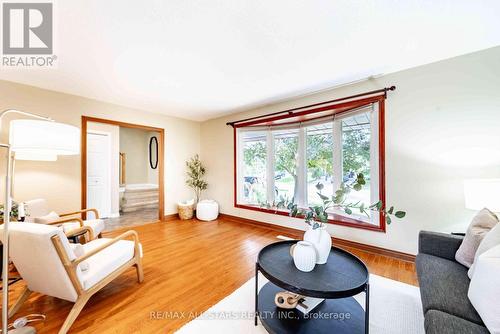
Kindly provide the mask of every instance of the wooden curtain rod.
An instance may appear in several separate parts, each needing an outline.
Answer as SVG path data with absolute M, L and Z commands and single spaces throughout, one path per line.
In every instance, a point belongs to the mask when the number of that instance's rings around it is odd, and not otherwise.
M 228 122 L 225 124 L 234 127 L 238 123 L 254 120 L 271 116 L 279 115 L 284 113 L 288 113 L 293 116 L 293 112 L 299 110 L 318 106 L 331 103 L 338 102 L 355 98 L 364 96 L 377 94 L 382 93 L 384 94 L 384 97 L 387 97 L 387 91 L 393 91 L 397 88 L 394 85 L 389 87 L 377 90 L 367 92 L 336 99 L 318 103 L 309 105 L 285 110 L 264 115 L 252 117 L 231 122 Z

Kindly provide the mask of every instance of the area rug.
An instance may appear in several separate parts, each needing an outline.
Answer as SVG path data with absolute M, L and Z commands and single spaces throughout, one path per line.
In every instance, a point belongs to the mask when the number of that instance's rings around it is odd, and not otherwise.
M 424 334 L 424 321 L 420 299 L 419 288 L 375 275 L 370 275 L 370 334 Z M 180 329 L 177 333 L 182 334 L 214 333 L 221 334 L 246 333 L 251 334 L 268 333 L 261 324 L 254 326 L 253 312 L 254 308 L 254 279 L 251 279 L 231 294 Z M 364 293 L 354 297 L 364 308 Z M 260 275 L 258 284 L 262 286 L 268 281 Z

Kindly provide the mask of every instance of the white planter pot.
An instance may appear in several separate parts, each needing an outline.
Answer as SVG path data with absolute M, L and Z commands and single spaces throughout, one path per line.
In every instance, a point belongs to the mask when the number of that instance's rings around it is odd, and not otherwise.
M 219 212 L 219 208 L 218 203 L 213 200 L 203 200 L 199 202 L 198 203 L 196 207 L 196 216 L 198 220 L 207 221 L 211 221 L 217 219 Z
M 316 229 L 309 228 L 304 235 L 304 241 L 307 241 L 313 244 L 314 248 L 315 248 L 317 257 L 316 262 L 318 264 L 326 264 L 331 249 L 332 243 L 330 234 L 326 230 L 326 226 L 323 227 Z
M 316 264 L 316 252 L 314 246 L 310 242 L 304 241 L 299 241 L 296 245 L 293 250 L 293 257 L 294 263 L 298 270 L 305 272 L 309 272 L 313 270 Z

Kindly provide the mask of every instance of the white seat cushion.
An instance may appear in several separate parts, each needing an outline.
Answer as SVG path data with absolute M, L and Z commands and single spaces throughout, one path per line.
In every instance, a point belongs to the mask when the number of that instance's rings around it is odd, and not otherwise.
M 103 220 L 101 219 L 90 219 L 92 220 L 88 220 L 84 221 L 84 225 L 87 226 L 91 227 L 94 232 L 95 237 L 96 236 L 103 232 L 105 225 Z
M 104 249 L 95 255 L 86 260 L 89 264 L 89 269 L 81 274 L 81 284 L 86 291 L 117 269 L 133 258 L 134 254 L 134 241 L 121 240 Z M 107 238 L 102 238 L 100 239 L 96 239 L 83 245 L 85 253 L 86 253 L 112 240 Z
M 104 229 L 104 221 L 101 219 L 90 219 L 92 220 L 87 220 L 83 222 L 85 227 L 86 226 L 87 226 L 91 228 L 95 237 L 97 237 Z M 64 232 L 67 233 L 72 230 L 80 227 L 80 226 L 78 222 L 70 222 L 66 223 L 63 223 Z

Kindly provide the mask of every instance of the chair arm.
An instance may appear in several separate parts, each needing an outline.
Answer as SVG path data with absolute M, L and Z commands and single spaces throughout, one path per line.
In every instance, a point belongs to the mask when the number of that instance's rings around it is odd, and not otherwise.
M 61 219 L 51 222 L 47 223 L 48 225 L 52 225 L 65 223 L 70 222 L 78 222 L 80 226 L 80 227 L 84 227 L 84 224 L 82 219 L 77 217 L 73 217 L 75 218 L 67 218 Z
M 87 212 L 94 212 L 95 218 L 98 219 L 99 219 L 99 215 L 97 209 L 93 208 L 88 208 L 90 209 L 84 209 L 73 212 L 65 213 L 59 215 L 62 217 L 67 216 L 84 213 Z
M 83 261 L 84 261 L 101 251 L 106 248 L 112 245 L 121 240 L 131 237 L 134 239 L 135 249 L 135 251 L 137 251 L 139 247 L 139 240 L 137 232 L 133 230 L 130 230 L 118 236 L 96 248 L 71 262 L 75 265 L 77 265 Z
M 88 241 L 89 240 L 93 240 L 94 238 L 93 232 L 92 228 L 91 228 L 87 226 L 82 226 L 84 227 L 78 227 L 80 228 L 70 230 L 68 233 L 65 233 L 68 238 L 78 235 L 82 232 L 85 231 L 88 233 L 89 237 Z
M 460 246 L 462 242 L 464 237 L 450 234 L 434 232 L 424 231 L 420 231 L 419 236 L 419 253 L 423 253 L 436 256 L 450 260 L 455 261 L 455 254 Z

